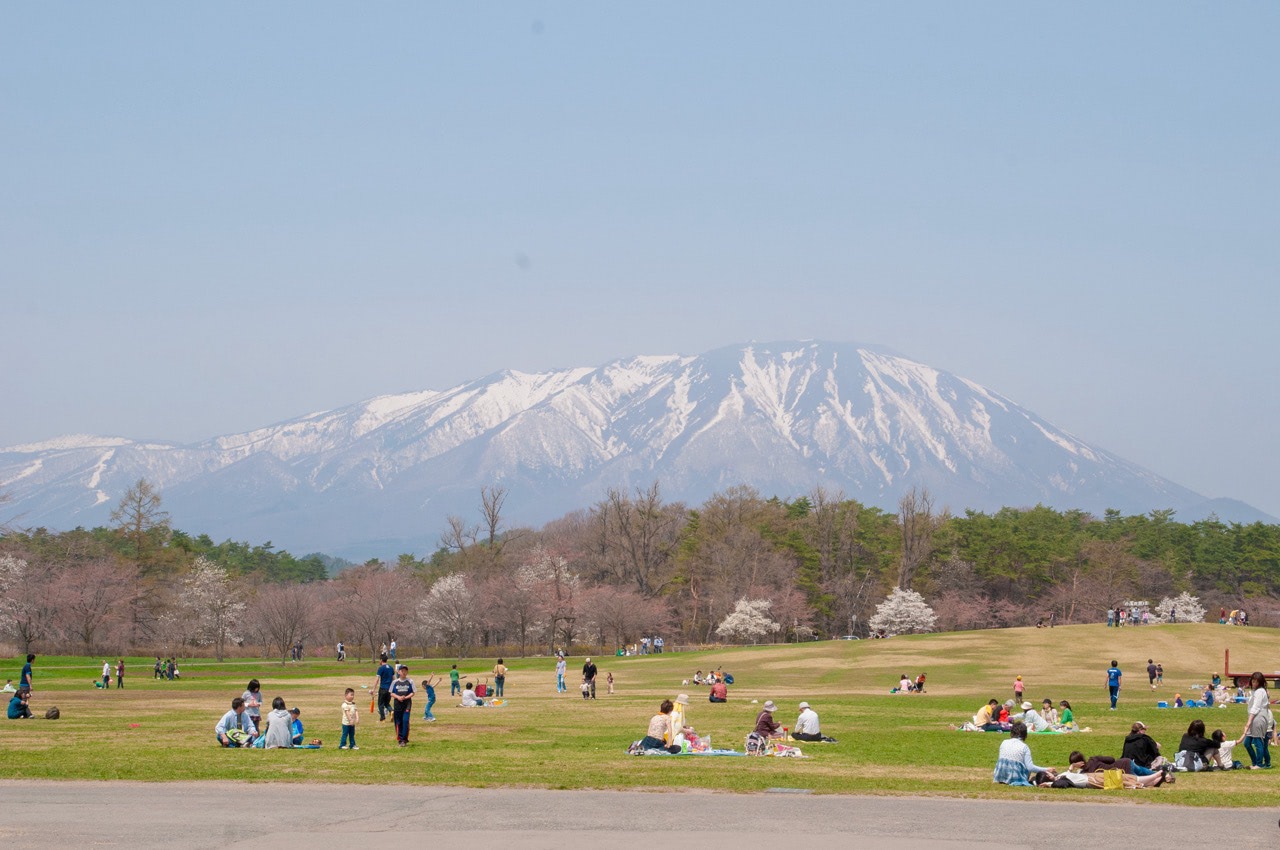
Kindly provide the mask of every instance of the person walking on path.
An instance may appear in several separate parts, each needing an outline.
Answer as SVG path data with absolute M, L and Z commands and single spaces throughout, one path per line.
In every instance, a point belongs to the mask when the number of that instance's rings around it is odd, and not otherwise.
M 460 685 L 458 668 L 456 664 L 453 664 L 449 674 L 450 675 L 451 689 L 450 696 L 461 695 L 462 691 Z
M 397 642 L 393 637 L 390 643 L 389 650 L 390 658 L 393 662 L 397 660 Z
M 567 689 L 565 683 L 565 675 L 567 667 L 566 661 L 563 656 L 558 656 L 556 667 L 556 681 L 557 693 L 564 693 Z
M 1110 668 L 1107 671 L 1107 686 L 1110 698 L 1110 710 L 1116 710 L 1117 702 L 1121 684 L 1122 671 L 1118 667 L 1118 662 L 1112 659 Z
M 597 667 L 588 656 L 586 659 L 582 669 L 583 681 L 588 687 L 589 698 L 593 700 L 596 699 L 596 679 L 598 671 Z
M 507 670 L 502 658 L 499 658 L 493 670 L 495 690 L 494 697 L 504 697 L 504 687 Z
M 398 671 L 398 678 L 390 684 L 390 696 L 394 700 L 393 717 L 398 745 L 403 748 L 408 745 L 410 721 L 412 708 L 412 697 L 415 690 L 413 684 L 408 678 L 408 667 L 401 665 Z
M 388 662 L 388 656 L 384 653 L 380 658 L 381 664 L 375 671 L 378 694 L 377 706 L 379 715 L 379 722 L 383 722 L 386 718 L 387 713 L 392 711 L 390 690 L 396 676 L 396 670 Z

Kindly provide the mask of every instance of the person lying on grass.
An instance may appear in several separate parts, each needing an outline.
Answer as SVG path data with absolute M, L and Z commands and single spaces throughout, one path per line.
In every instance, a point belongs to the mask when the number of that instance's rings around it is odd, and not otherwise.
M 1124 773 L 1142 777 L 1151 776 L 1163 772 L 1172 772 L 1172 766 L 1155 770 L 1141 766 L 1128 757 L 1117 758 L 1105 755 L 1095 755 L 1087 759 L 1085 763 L 1085 772 L 1090 773 L 1106 769 L 1121 769 Z M 1073 759 L 1079 752 L 1073 752 L 1071 758 Z
M 1010 737 L 1001 743 L 998 754 L 998 759 L 993 772 L 993 783 L 1029 787 L 1033 785 L 1030 779 L 1032 774 L 1037 773 L 1041 774 L 1041 781 L 1047 778 L 1051 782 L 1057 776 L 1053 769 L 1035 765 L 1029 748 L 1026 743 L 1027 731 L 1026 725 L 1020 722 L 1015 722 L 1010 729 Z
M 1089 763 L 1081 753 L 1077 751 L 1068 756 L 1070 764 L 1066 771 L 1059 773 L 1053 781 L 1039 783 L 1044 787 L 1062 788 L 1066 787 L 1103 789 L 1104 777 L 1100 770 L 1109 769 L 1105 767 L 1094 770 L 1088 768 Z M 1157 787 L 1168 781 L 1173 781 L 1171 777 L 1163 771 L 1144 776 L 1137 776 L 1127 772 L 1122 774 L 1123 788 L 1132 789 Z

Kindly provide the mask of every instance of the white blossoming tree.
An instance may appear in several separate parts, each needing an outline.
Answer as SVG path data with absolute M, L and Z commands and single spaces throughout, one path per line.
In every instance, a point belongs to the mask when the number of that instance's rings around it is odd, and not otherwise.
M 780 631 L 781 625 L 769 618 L 768 614 L 772 603 L 768 600 L 749 600 L 744 598 L 738 600 L 733 611 L 725 617 L 716 629 L 716 633 L 731 640 L 758 642 L 761 637 Z
M 443 641 L 446 646 L 456 648 L 463 654 L 470 645 L 477 623 L 475 615 L 475 596 L 462 574 L 454 573 L 443 576 L 432 585 L 425 598 L 417 607 L 417 616 L 425 633 Z
M 195 640 L 202 645 L 213 645 L 218 662 L 224 660 L 226 643 L 235 639 L 247 606 L 237 585 L 222 566 L 200 555 L 182 583 L 181 606 L 189 618 L 188 623 L 193 628 Z
M 1176 622 L 1182 623 L 1187 622 L 1193 623 L 1203 622 L 1206 612 L 1198 597 L 1192 595 L 1187 591 L 1174 598 L 1164 597 L 1155 609 L 1155 615 L 1158 621 L 1167 623 L 1171 621 L 1171 614 L 1176 614 Z
M 887 635 L 931 632 L 935 630 L 937 618 L 933 610 L 918 592 L 895 588 L 883 602 L 878 605 L 875 613 L 869 621 L 869 627 L 875 632 L 883 631 Z

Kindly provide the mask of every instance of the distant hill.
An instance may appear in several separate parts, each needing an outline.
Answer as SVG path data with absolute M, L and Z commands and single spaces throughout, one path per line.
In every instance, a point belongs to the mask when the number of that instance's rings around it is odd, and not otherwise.
M 238 539 L 268 539 L 293 551 L 322 551 L 353 558 L 432 550 L 448 514 L 475 516 L 480 486 L 497 483 L 509 489 L 506 514 L 512 522 L 538 523 L 599 500 L 608 488 L 642 486 L 658 480 L 667 499 L 696 502 L 731 484 L 750 484 L 766 495 L 799 496 L 819 485 L 888 509 L 912 486 L 926 487 L 952 510 L 1033 506 L 1139 512 L 1173 507 L 1183 521 L 1214 513 L 1224 520 L 1275 520 L 1240 501 L 1208 498 L 1070 435 L 998 393 L 960 377 L 874 347 L 822 342 L 733 345 L 698 356 L 636 356 L 606 364 L 534 374 L 505 371 L 449 388 L 385 396 L 252 431 L 185 445 L 81 435 L 0 449 L 0 486 L 13 495 L 20 525 L 59 528 L 103 524 L 125 488 L 141 477 L 159 487 L 177 526 Z

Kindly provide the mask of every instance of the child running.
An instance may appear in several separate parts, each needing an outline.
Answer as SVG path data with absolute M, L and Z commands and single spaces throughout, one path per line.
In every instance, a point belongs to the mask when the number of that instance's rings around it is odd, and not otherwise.
M 345 691 L 345 698 L 341 708 L 341 723 L 342 727 L 340 745 L 339 749 L 349 749 L 354 750 L 358 749 L 355 733 L 359 720 L 358 708 L 355 702 L 355 694 L 354 689 L 348 687 Z

